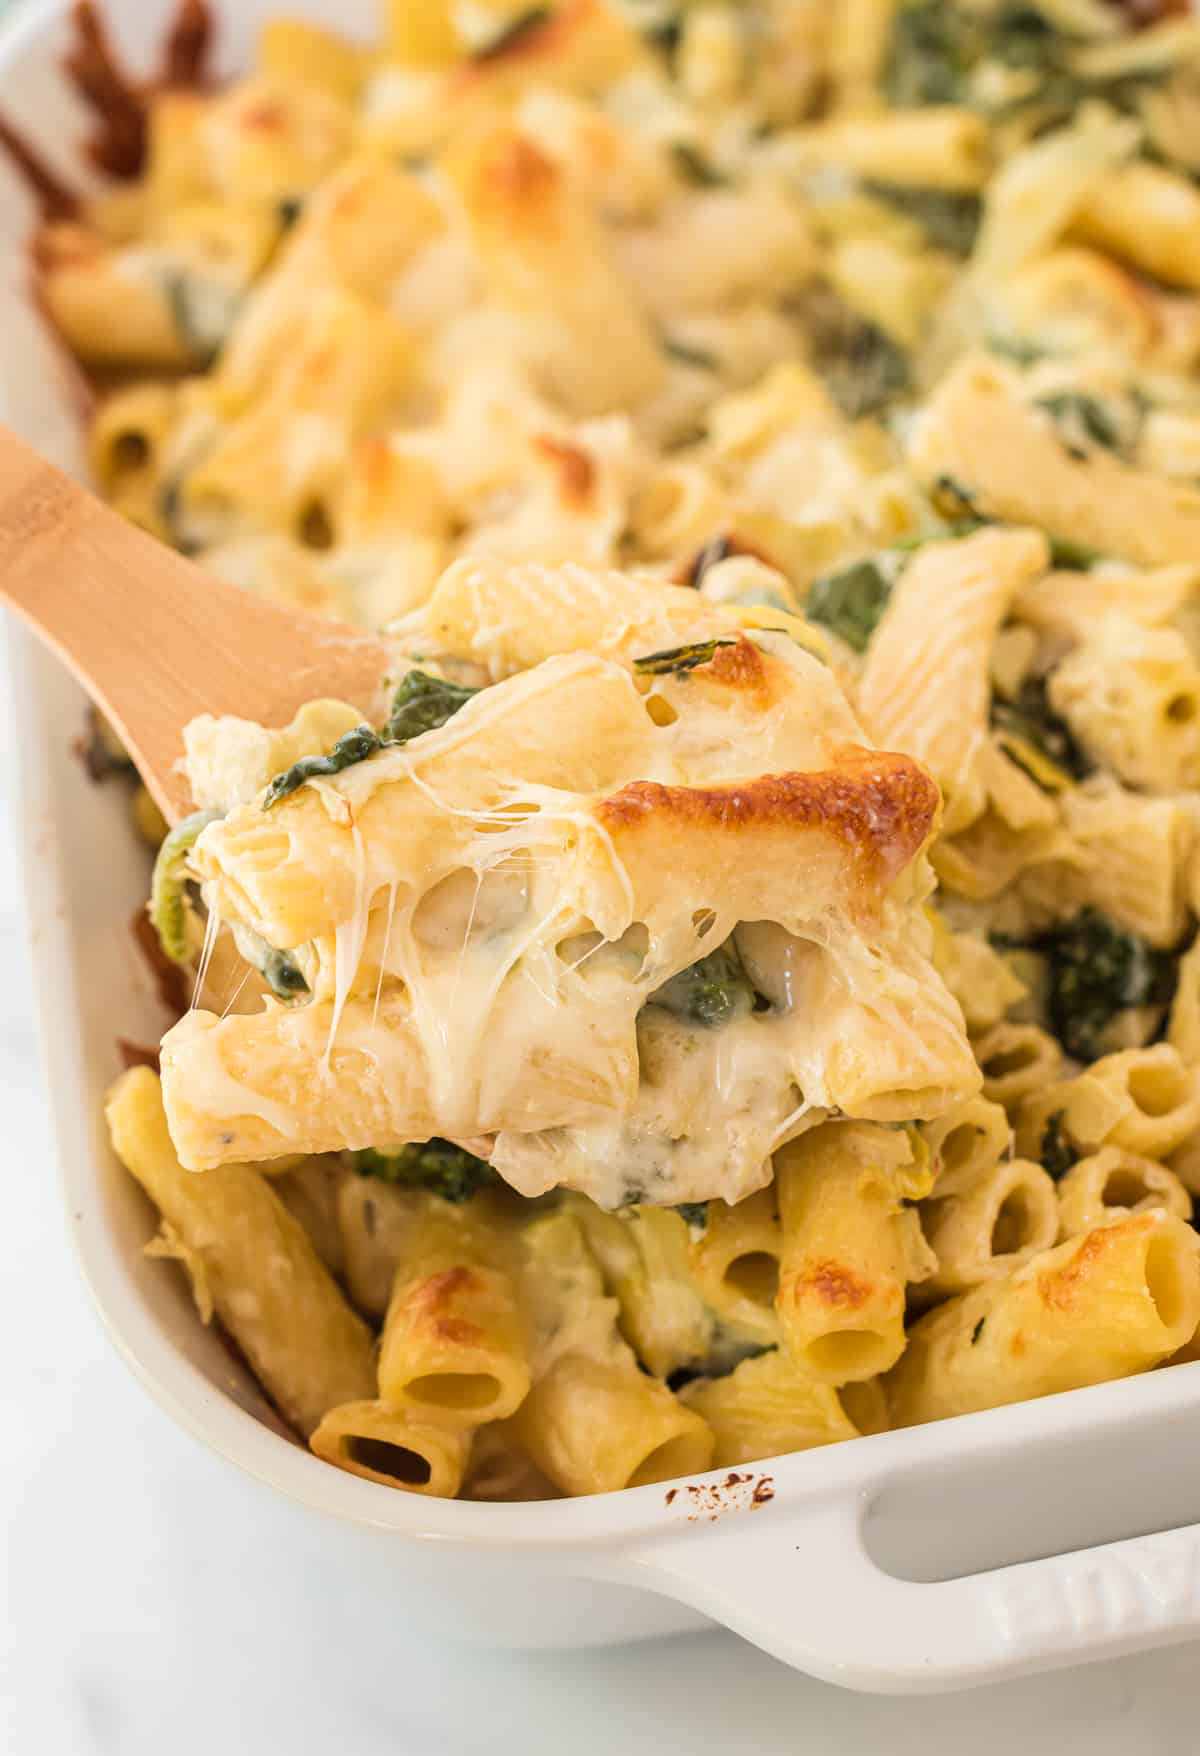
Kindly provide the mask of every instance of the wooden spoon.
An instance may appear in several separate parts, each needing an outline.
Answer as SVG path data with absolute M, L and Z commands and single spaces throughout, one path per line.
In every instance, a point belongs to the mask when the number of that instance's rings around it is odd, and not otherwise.
M 187 782 L 180 770 L 183 726 L 198 714 L 234 715 L 274 726 L 286 724 L 303 703 L 321 695 L 342 698 L 367 711 L 394 659 L 384 641 L 351 626 L 269 602 L 217 579 L 123 519 L 0 425 L 0 600 L 17 612 L 66 663 L 119 734 L 156 802 L 171 822 L 193 808 Z

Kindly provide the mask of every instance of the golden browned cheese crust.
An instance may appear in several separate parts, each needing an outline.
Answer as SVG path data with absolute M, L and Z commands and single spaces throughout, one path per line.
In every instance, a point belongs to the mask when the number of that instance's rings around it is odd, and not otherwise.
M 729 688 L 743 690 L 757 705 L 767 706 L 772 697 L 770 682 L 772 668 L 767 663 L 761 650 L 744 635 L 740 635 L 735 644 L 718 646 L 709 662 L 703 669 L 705 681 Z M 773 668 L 778 680 L 780 668 L 777 664 Z
M 591 508 L 595 496 L 596 480 L 596 467 L 590 454 L 582 448 L 549 435 L 540 435 L 534 441 L 534 447 L 541 456 L 556 469 L 558 494 L 565 506 L 584 514 Z
M 1050 1310 L 1067 1311 L 1076 1303 L 1080 1293 L 1103 1256 L 1113 1243 L 1112 1233 L 1103 1227 L 1088 1233 L 1081 1241 L 1077 1250 L 1065 1264 L 1050 1271 L 1039 1274 L 1036 1283 L 1041 1300 Z
M 453 1314 L 451 1307 L 458 1298 L 482 1290 L 483 1282 L 473 1270 L 463 1265 L 456 1265 L 438 1272 L 411 1288 L 405 1297 L 405 1304 L 417 1328 L 427 1328 L 433 1337 L 459 1346 L 476 1346 L 485 1339 L 484 1332 L 478 1325 Z
M 473 192 L 481 210 L 489 212 L 497 221 L 507 219 L 526 227 L 532 222 L 547 223 L 553 216 L 553 205 L 561 183 L 561 175 L 556 165 L 524 136 L 508 131 L 498 131 L 480 150 L 473 183 Z
M 627 831 L 664 823 L 703 825 L 736 834 L 771 827 L 806 828 L 828 832 L 851 857 L 851 886 L 862 903 L 881 895 L 926 845 L 936 822 L 941 795 L 922 765 L 903 755 L 845 746 L 838 768 L 814 772 L 768 775 L 712 787 L 681 787 L 646 781 L 632 782 L 596 805 L 594 814 L 603 827 Z
M 859 1309 L 870 1299 L 875 1290 L 873 1286 L 839 1263 L 830 1260 L 817 1263 L 803 1274 L 795 1277 L 780 1289 L 780 1302 L 795 1301 L 804 1291 L 810 1291 L 824 1304 L 837 1309 Z

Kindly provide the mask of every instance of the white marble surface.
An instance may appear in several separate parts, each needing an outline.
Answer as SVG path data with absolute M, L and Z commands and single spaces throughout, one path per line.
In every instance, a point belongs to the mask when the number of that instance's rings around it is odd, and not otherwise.
M 113 1352 L 89 1305 L 62 1228 L 30 1016 L 29 978 L 2 764 L 0 768 L 0 1171 L 4 1184 L 0 1317 L 0 1756 L 476 1756 L 583 1756 L 803 1752 L 805 1756 L 864 1756 L 886 1745 L 890 1756 L 1012 1756 L 1087 1750 L 1091 1756 L 1194 1756 L 1199 1749 L 1196 1648 L 1190 1647 L 955 1697 L 915 1700 L 859 1697 L 806 1680 L 723 1633 L 587 1654 L 492 1655 L 435 1643 L 391 1617 L 377 1580 L 356 1598 L 329 1559 L 330 1527 L 289 1506 L 205 1452 L 151 1404 Z

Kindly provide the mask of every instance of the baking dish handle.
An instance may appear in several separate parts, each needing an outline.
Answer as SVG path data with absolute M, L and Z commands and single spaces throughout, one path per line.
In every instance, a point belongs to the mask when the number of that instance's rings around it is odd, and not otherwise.
M 793 1510 L 776 1504 L 676 1530 L 639 1554 L 635 1582 L 688 1603 L 780 1659 L 812 1675 L 858 1690 L 932 1693 L 1165 1645 L 1200 1634 L 1200 1524 L 935 1583 L 908 1582 L 885 1573 L 870 1556 L 862 1535 L 870 1494 L 861 1491 L 853 1500 L 822 1501 Z

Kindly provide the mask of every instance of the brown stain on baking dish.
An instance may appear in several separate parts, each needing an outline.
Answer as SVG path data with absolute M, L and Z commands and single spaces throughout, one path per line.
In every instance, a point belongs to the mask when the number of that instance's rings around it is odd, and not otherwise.
M 774 1478 L 770 1474 L 731 1470 L 722 1481 L 711 1483 L 691 1483 L 669 1488 L 663 1497 L 668 1508 L 682 1495 L 687 1497 L 687 1522 L 703 1521 L 713 1522 L 730 1513 L 755 1511 L 768 1504 L 775 1496 Z

